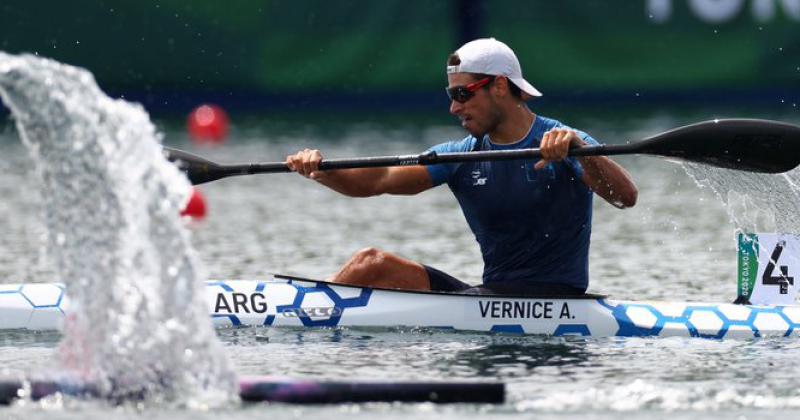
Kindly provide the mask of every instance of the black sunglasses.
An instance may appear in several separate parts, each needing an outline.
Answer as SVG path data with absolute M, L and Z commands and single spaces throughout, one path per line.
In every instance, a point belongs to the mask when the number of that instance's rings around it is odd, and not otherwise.
M 475 96 L 475 92 L 482 87 L 490 83 L 494 80 L 495 76 L 490 76 L 464 86 L 455 86 L 446 88 L 446 92 L 450 100 L 461 103 L 465 103 Z

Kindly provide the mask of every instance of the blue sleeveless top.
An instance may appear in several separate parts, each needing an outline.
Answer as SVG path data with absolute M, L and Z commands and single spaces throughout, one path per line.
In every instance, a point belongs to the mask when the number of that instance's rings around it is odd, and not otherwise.
M 504 282 L 540 282 L 565 284 L 586 290 L 588 283 L 588 257 L 591 229 L 593 193 L 582 181 L 583 170 L 576 158 L 567 158 L 561 162 L 553 163 L 538 171 L 533 168 L 536 161 L 516 160 L 512 161 L 478 162 L 430 165 L 427 169 L 435 186 L 446 182 L 454 194 L 480 247 L 484 262 L 483 283 L 488 285 Z M 506 150 L 538 147 L 544 133 L 556 127 L 569 128 L 555 120 L 537 116 L 525 139 L 510 145 L 493 144 L 487 136 L 479 140 L 471 135 L 462 140 L 439 144 L 430 149 L 439 153 L 478 150 Z M 585 133 L 575 130 L 587 144 L 599 144 Z

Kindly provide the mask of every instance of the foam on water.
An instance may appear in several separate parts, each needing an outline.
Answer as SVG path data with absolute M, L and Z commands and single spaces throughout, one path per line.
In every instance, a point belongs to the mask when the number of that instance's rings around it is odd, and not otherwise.
M 14 56 L 0 52 L 0 96 L 11 110 L 22 141 L 27 146 L 43 181 L 44 215 L 49 233 L 48 250 L 61 281 L 66 284 L 76 308 L 69 320 L 59 352 L 66 367 L 100 383 L 104 390 L 113 394 L 150 392 L 154 395 L 182 397 L 201 395 L 227 398 L 235 393 L 235 378 L 213 330 L 205 309 L 197 261 L 178 213 L 191 188 L 186 178 L 162 156 L 157 131 L 141 106 L 109 98 L 99 89 L 90 72 L 30 55 Z
M 687 163 L 683 165 L 689 174 L 700 186 L 710 188 L 718 195 L 725 205 L 729 215 L 737 230 L 748 233 L 768 232 L 789 233 L 800 233 L 800 170 L 796 169 L 782 174 L 766 174 L 722 169 L 696 164 Z
M 730 386 L 715 388 L 702 383 L 688 385 L 684 384 L 654 383 L 639 379 L 632 379 L 630 383 L 611 386 L 593 387 L 578 391 L 572 390 L 568 392 L 554 392 L 544 397 L 532 398 L 519 401 L 513 406 L 517 412 L 565 412 L 596 411 L 631 412 L 646 409 L 655 409 L 668 412 L 677 411 L 712 411 L 752 408 L 800 408 L 800 396 L 793 393 L 786 395 L 776 395 L 774 391 L 757 386 Z

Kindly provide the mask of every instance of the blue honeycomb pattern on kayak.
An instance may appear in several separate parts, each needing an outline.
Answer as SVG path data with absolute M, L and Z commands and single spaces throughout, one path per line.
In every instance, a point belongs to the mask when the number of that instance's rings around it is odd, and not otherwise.
M 691 337 L 722 339 L 735 327 L 738 331 L 750 330 L 754 337 L 761 337 L 762 333 L 757 324 L 757 318 L 761 315 L 771 315 L 779 318 L 786 324 L 786 329 L 783 335 L 788 338 L 796 330 L 800 330 L 800 323 L 794 322 L 784 311 L 785 307 L 779 306 L 770 307 L 742 306 L 743 310 L 750 311 L 746 319 L 731 319 L 722 311 L 718 305 L 685 305 L 680 315 L 676 316 L 664 315 L 655 305 L 621 303 L 614 305 L 600 298 L 599 303 L 609 309 L 619 325 L 619 329 L 615 335 L 631 337 L 636 336 L 660 336 L 668 323 L 674 326 L 683 326 Z M 631 309 L 637 309 L 646 311 L 652 315 L 654 321 L 651 327 L 637 326 L 628 314 Z M 692 318 L 699 315 L 712 319 L 718 327 L 710 328 L 706 326 L 694 324 Z M 770 330 L 769 334 L 774 334 L 775 330 Z M 705 329 L 713 331 L 701 331 Z
M 590 336 L 591 334 L 587 325 L 583 324 L 562 324 L 557 327 L 553 333 L 554 336 Z M 525 330 L 523 326 L 519 324 L 497 324 L 490 327 L 490 332 L 497 333 L 520 334 L 525 334 Z
M 26 293 L 26 289 L 31 288 L 35 284 L 19 284 L 17 288 L 13 290 L 4 290 L 0 291 L 0 295 L 18 295 L 28 302 L 32 309 L 39 309 L 54 308 L 59 310 L 63 315 L 64 311 L 61 306 L 64 299 L 64 286 L 60 284 L 53 284 L 52 286 L 58 288 L 58 294 L 50 300 L 43 302 L 35 303 L 31 297 Z M 30 294 L 40 296 L 42 293 L 32 293 Z
M 491 332 L 502 333 L 524 334 L 525 333 L 524 329 L 521 325 L 517 324 L 503 324 L 499 325 L 493 325 L 490 330 Z
M 590 336 L 591 334 L 589 329 L 587 325 L 583 324 L 560 324 L 554 332 L 554 336 L 564 336 L 568 335 L 575 336 Z
M 359 296 L 348 298 L 341 298 L 330 286 L 325 283 L 316 283 L 315 286 L 308 287 L 297 284 L 291 280 L 287 281 L 298 290 L 294 300 L 290 305 L 279 305 L 275 308 L 278 314 L 290 311 L 301 314 L 297 318 L 307 327 L 333 327 L 338 325 L 339 321 L 347 308 L 366 307 L 372 293 L 372 289 L 367 288 L 361 289 Z M 321 319 L 315 320 L 303 314 L 301 310 L 303 301 L 308 294 L 322 292 L 334 303 L 333 307 L 339 310 L 326 319 Z M 272 321 L 269 324 L 265 321 L 265 325 L 271 325 Z

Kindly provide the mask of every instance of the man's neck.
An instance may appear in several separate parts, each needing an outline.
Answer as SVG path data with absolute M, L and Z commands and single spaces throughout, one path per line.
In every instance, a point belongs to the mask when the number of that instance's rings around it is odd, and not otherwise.
M 511 144 L 517 142 L 525 137 L 528 133 L 536 116 L 527 106 L 523 101 L 512 107 L 506 112 L 506 118 L 492 131 L 488 133 L 492 142 L 496 144 Z

